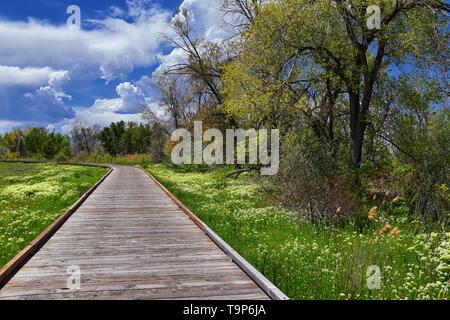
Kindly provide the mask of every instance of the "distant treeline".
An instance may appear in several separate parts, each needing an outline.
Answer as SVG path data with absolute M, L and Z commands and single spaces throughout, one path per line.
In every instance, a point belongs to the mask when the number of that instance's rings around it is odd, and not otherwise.
M 17 128 L 0 136 L 0 154 L 4 156 L 11 157 L 19 156 L 25 158 L 34 156 L 47 159 L 52 159 L 69 157 L 71 153 L 70 142 L 69 137 L 59 133 L 51 132 L 43 128 L 30 128 L 25 130 Z
M 124 121 L 113 123 L 108 127 L 102 129 L 98 126 L 88 126 L 77 120 L 70 134 L 66 135 L 57 132 L 53 132 L 44 128 L 30 128 L 24 129 L 16 128 L 9 132 L 0 135 L 0 156 L 4 158 L 32 158 L 62 161 L 67 160 L 73 157 L 88 156 L 94 153 L 99 154 L 107 154 L 114 157 L 119 156 L 135 154 L 151 154 L 155 161 L 162 161 L 162 151 L 164 144 L 164 132 L 154 125 L 146 124 L 139 124 L 132 122 L 125 123 Z

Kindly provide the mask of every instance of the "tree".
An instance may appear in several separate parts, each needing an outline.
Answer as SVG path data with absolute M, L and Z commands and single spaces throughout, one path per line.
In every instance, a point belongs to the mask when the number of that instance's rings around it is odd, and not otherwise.
M 377 132 L 378 137 L 395 148 L 396 164 L 404 177 L 404 188 L 408 190 L 407 199 L 412 210 L 420 213 L 424 222 L 448 217 L 449 204 L 448 191 L 442 191 L 441 187 L 450 185 L 450 111 L 448 105 L 440 103 L 446 97 L 445 93 L 435 79 L 427 79 L 415 73 L 413 78 L 404 76 L 388 84 L 396 87 L 395 95 L 384 97 L 383 111 L 388 114 Z
M 226 13 L 232 16 L 235 21 L 235 27 L 239 29 L 240 27 L 247 26 L 253 23 L 258 13 L 263 1 L 259 0 L 223 0 L 223 6 Z
M 194 113 L 195 107 L 192 102 L 195 100 L 195 95 L 191 94 L 185 83 L 179 85 L 179 76 L 161 73 L 156 76 L 156 82 L 160 92 L 160 105 L 165 112 L 170 118 L 173 123 L 173 127 L 177 129 L 191 119 Z
M 48 133 L 44 140 L 42 145 L 40 154 L 41 154 L 47 159 L 54 159 L 58 155 L 64 156 L 66 158 L 70 156 L 70 142 L 68 137 L 63 135 L 59 133 L 52 132 Z
M 70 143 L 68 137 L 59 133 L 49 132 L 44 128 L 27 128 L 25 131 L 19 128 L 15 128 L 11 132 L 3 134 L 2 143 L 8 152 L 19 154 L 22 157 L 33 157 L 44 158 L 50 160 L 59 154 L 67 156 L 70 156 Z
M 111 123 L 110 126 L 105 128 L 100 132 L 99 137 L 101 144 L 105 151 L 113 156 L 139 153 L 143 154 L 149 152 L 151 146 L 152 128 L 146 124 L 137 124 L 132 122 L 126 123 L 123 121 L 115 123 Z
M 323 102 L 321 110 L 332 110 L 339 97 L 345 101 L 350 139 L 350 153 L 349 160 L 351 168 L 355 169 L 359 167 L 363 159 L 363 151 L 367 128 L 370 121 L 370 113 L 377 82 L 390 66 L 401 68 L 401 66 L 432 69 L 444 60 L 437 56 L 445 54 L 446 38 L 446 20 L 443 13 L 449 10 L 446 2 L 437 0 L 393 1 L 389 0 L 370 2 L 362 0 L 356 1 L 343 0 L 337 1 L 282 0 L 275 2 L 269 2 L 261 7 L 253 23 L 242 34 L 242 45 L 237 59 L 227 76 L 229 81 L 225 85 L 228 91 L 228 97 L 235 95 L 234 107 L 228 103 L 228 110 L 239 109 L 238 103 L 242 102 L 246 108 L 238 112 L 257 114 L 263 109 L 265 116 L 271 115 L 273 100 L 294 108 L 314 110 L 314 101 L 310 98 L 316 96 Z M 367 14 L 369 5 L 377 4 L 381 10 L 380 30 L 368 27 Z M 246 82 L 241 91 L 233 82 Z M 257 99 L 248 101 L 249 96 L 253 98 L 259 95 Z M 333 117 L 331 113 L 325 118 Z
M 199 109 L 206 107 L 213 109 L 212 116 L 216 111 L 215 109 L 223 103 L 222 91 L 222 83 L 223 67 L 230 59 L 226 47 L 223 43 L 208 41 L 201 37 L 196 37 L 192 32 L 189 13 L 186 8 L 177 14 L 173 21 L 172 26 L 175 36 L 166 38 L 171 43 L 185 55 L 185 61 L 167 67 L 162 74 L 174 76 L 189 84 L 190 91 L 189 96 L 194 97 Z
M 23 130 L 19 128 L 15 128 L 10 132 L 4 134 L 2 139 L 2 143 L 5 148 L 10 152 L 13 153 L 17 153 L 22 156 L 25 154 L 25 150 L 23 141 L 24 139 L 24 134 Z
M 120 154 L 125 154 L 124 150 L 123 139 L 124 134 L 126 129 L 126 125 L 124 121 L 121 121 L 116 123 L 111 123 L 109 127 L 104 128 L 100 133 L 99 136 L 102 146 L 105 150 L 107 152 L 113 156 L 116 156 Z
M 25 131 L 23 141 L 26 154 L 31 155 L 44 155 L 45 147 L 47 143 L 48 137 L 48 132 L 43 128 L 30 128 Z
M 90 126 L 86 125 L 81 119 L 76 119 L 73 127 L 71 131 L 71 136 L 73 147 L 77 153 L 91 154 L 94 150 L 97 145 L 99 132 L 100 132 L 100 128 L 98 125 Z
M 151 137 L 150 154 L 152 154 L 155 162 L 161 162 L 165 159 L 165 155 L 164 150 L 166 143 L 170 137 L 170 133 L 171 127 L 167 120 L 159 118 L 150 108 L 146 108 L 142 115 L 144 123 L 150 127 L 152 132 Z

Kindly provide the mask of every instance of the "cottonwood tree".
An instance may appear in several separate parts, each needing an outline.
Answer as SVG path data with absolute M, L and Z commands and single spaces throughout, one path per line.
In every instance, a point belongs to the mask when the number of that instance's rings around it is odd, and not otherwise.
M 192 117 L 196 111 L 196 107 L 194 104 L 195 96 L 190 89 L 189 84 L 183 82 L 179 83 L 179 76 L 164 73 L 160 73 L 155 76 L 156 84 L 160 93 L 159 105 L 164 110 L 166 114 L 172 121 L 174 129 L 177 129 L 186 124 Z
M 208 41 L 204 37 L 194 34 L 191 25 L 189 13 L 185 8 L 177 14 L 172 23 L 173 29 L 175 36 L 167 38 L 169 42 L 184 54 L 184 61 L 166 67 L 162 74 L 173 79 L 174 77 L 188 85 L 184 87 L 190 90 L 183 92 L 188 96 L 184 98 L 189 100 L 191 104 L 196 104 L 198 110 L 207 109 L 210 111 L 208 116 L 212 118 L 219 116 L 223 118 L 223 112 L 221 112 L 220 107 L 223 103 L 222 90 L 223 83 L 222 79 L 224 66 L 230 59 L 226 47 L 223 43 Z
M 355 169 L 359 167 L 363 159 L 364 140 L 369 122 L 375 86 L 382 72 L 392 76 L 388 68 L 427 68 L 432 70 L 444 60 L 435 57 L 446 53 L 446 14 L 450 8 L 444 1 L 428 0 L 407 1 L 381 0 L 377 1 L 282 0 L 275 2 L 268 2 L 261 6 L 257 15 L 250 27 L 245 30 L 238 58 L 228 74 L 228 97 L 234 96 L 234 103 L 229 103 L 229 109 L 241 115 L 245 114 L 268 115 L 274 101 L 298 109 L 311 109 L 311 96 L 315 94 L 322 100 L 329 100 L 337 94 L 345 101 L 349 122 L 348 126 L 350 138 L 350 166 Z M 368 26 L 368 9 L 369 5 L 378 5 L 380 9 L 380 29 Z
M 138 153 L 143 154 L 149 152 L 152 144 L 152 129 L 150 125 L 146 124 L 139 124 L 132 122 L 125 123 L 124 121 L 110 123 L 109 127 L 104 128 L 99 134 L 99 139 L 104 150 L 113 156 L 121 155 L 134 154 Z
M 21 155 L 24 155 L 25 148 L 23 140 L 24 140 L 24 134 L 23 130 L 19 128 L 16 128 L 4 134 L 3 135 L 1 141 L 2 145 L 4 146 L 6 150 L 13 153 L 17 153 Z
M 71 131 L 71 137 L 74 148 L 76 152 L 80 153 L 91 154 L 95 149 L 98 143 L 98 136 L 100 131 L 100 127 L 98 125 L 90 126 L 85 123 L 80 119 L 76 119 L 73 127 Z
M 395 92 L 386 93 L 382 98 L 376 97 L 383 104 L 374 106 L 384 115 L 378 124 L 371 121 L 370 126 L 379 125 L 378 129 L 374 130 L 377 136 L 383 141 L 394 147 L 396 158 L 402 165 L 400 170 L 405 177 L 404 188 L 410 193 L 410 197 L 414 200 L 409 203 L 411 209 L 421 214 L 424 223 L 430 220 L 441 220 L 448 223 L 449 219 L 447 213 L 450 207 L 448 196 L 440 187 L 449 185 L 450 169 L 450 111 L 448 103 L 443 102 L 448 97 L 442 89 L 438 79 L 430 79 L 419 73 L 414 73 L 410 76 L 402 76 L 397 79 L 389 81 L 386 85 L 396 86 Z
M 34 128 L 32 127 L 25 130 L 18 128 L 4 134 L 1 140 L 4 147 L 11 153 L 15 153 L 22 157 L 27 157 L 29 156 L 48 159 L 54 159 L 57 155 L 66 158 L 70 156 L 70 145 L 68 137 L 62 134 L 55 132 L 50 132 L 44 128 Z

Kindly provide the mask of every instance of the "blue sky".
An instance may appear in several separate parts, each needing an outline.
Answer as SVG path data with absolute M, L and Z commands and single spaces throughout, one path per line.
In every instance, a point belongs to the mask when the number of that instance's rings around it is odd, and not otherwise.
M 142 105 L 146 104 L 158 111 L 158 94 L 152 82 L 152 75 L 155 71 L 180 61 L 182 53 L 168 44 L 163 38 L 170 33 L 170 22 L 181 6 L 187 9 L 195 27 L 194 32 L 212 41 L 223 39 L 226 35 L 220 10 L 220 0 L 78 0 L 74 1 L 56 0 L 18 0 L 0 2 L 0 132 L 19 126 L 42 126 L 65 132 L 69 131 L 76 117 L 92 124 L 108 125 L 113 120 L 139 121 Z M 81 30 L 70 30 L 67 26 L 67 6 L 77 4 L 81 10 Z

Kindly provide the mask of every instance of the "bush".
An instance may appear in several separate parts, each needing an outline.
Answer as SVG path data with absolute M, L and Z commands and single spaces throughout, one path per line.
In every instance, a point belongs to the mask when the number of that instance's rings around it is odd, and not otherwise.
M 66 154 L 68 153 L 63 152 L 59 152 L 53 159 L 54 161 L 59 162 L 66 162 L 70 160 L 70 157 Z
M 321 143 L 320 141 L 307 135 L 289 135 L 285 140 L 282 146 L 280 168 L 279 174 L 275 178 L 275 182 L 279 190 L 279 198 L 284 205 L 297 212 L 304 217 L 324 222 L 330 219 L 340 219 L 348 216 L 352 213 L 351 188 L 351 184 L 348 178 L 338 172 L 337 160 L 331 148 L 326 148 L 326 144 Z
M 2 159 L 7 160 L 19 160 L 21 157 L 20 153 L 7 151 L 2 154 Z

